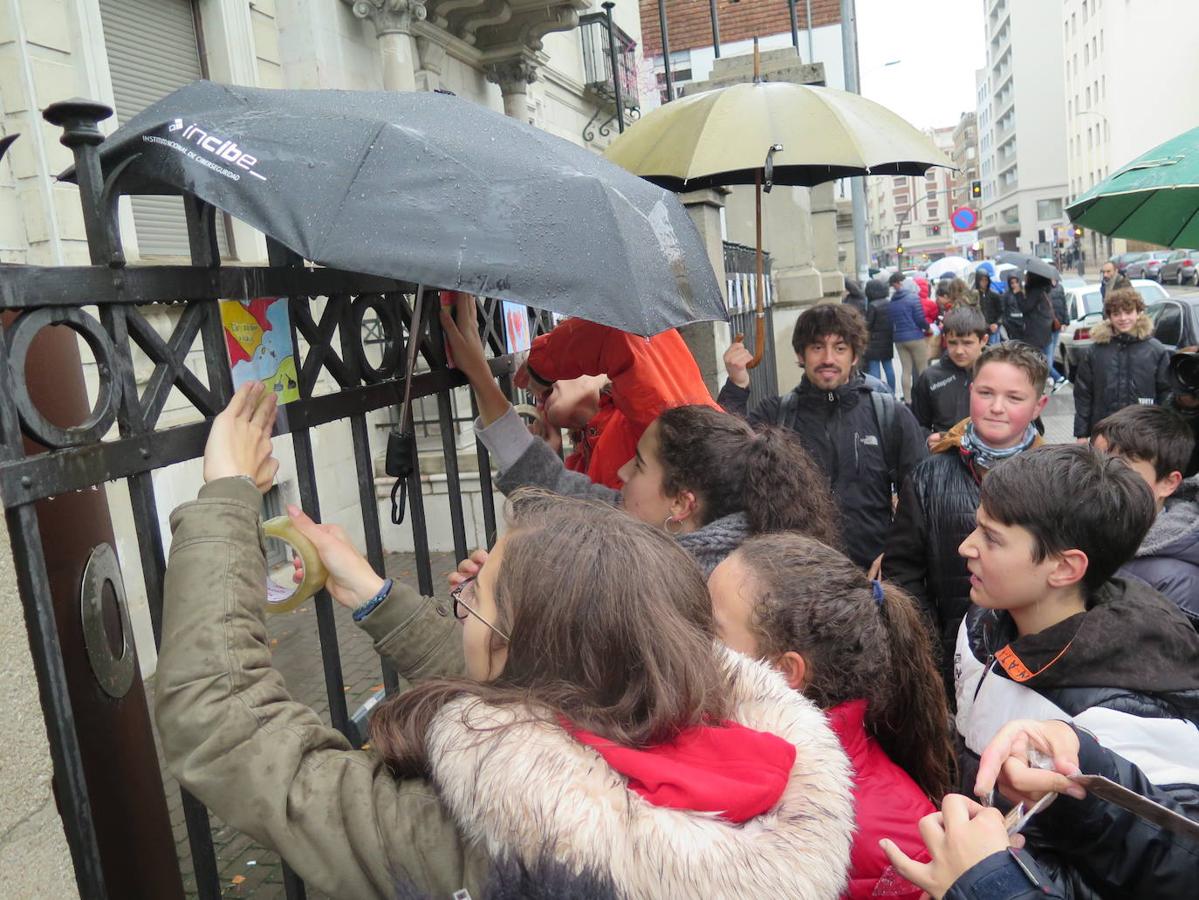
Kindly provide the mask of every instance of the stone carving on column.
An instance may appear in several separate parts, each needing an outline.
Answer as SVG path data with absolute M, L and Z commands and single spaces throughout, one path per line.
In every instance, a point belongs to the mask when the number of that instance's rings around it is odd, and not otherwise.
M 342 0 L 350 6 L 355 16 L 364 20 L 369 19 L 375 26 L 383 63 L 383 86 L 385 90 L 411 91 L 416 89 L 416 58 L 411 35 L 412 25 L 426 18 L 426 0 Z
M 395 33 L 410 34 L 412 23 L 426 19 L 426 0 L 342 0 L 350 5 L 355 16 L 361 19 L 369 19 L 375 26 L 377 36 Z
M 487 80 L 499 86 L 503 97 L 505 114 L 529 123 L 531 118 L 527 100 L 528 86 L 537 79 L 538 61 L 523 56 L 490 63 L 483 68 Z
M 416 89 L 422 91 L 434 91 L 441 87 L 442 68 L 446 54 L 446 49 L 444 45 L 427 36 L 416 36 L 415 41 L 418 55 L 419 67 L 416 73 Z

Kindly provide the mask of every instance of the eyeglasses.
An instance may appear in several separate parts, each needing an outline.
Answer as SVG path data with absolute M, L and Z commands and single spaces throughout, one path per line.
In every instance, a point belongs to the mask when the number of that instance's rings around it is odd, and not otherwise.
M 470 599 L 473 603 L 476 578 L 472 576 L 459 584 L 450 591 L 453 615 L 458 621 L 464 621 L 468 615 L 472 616 L 482 623 L 494 633 L 506 642 L 510 642 L 509 636 L 488 621 L 467 602 L 462 598 L 469 593 Z

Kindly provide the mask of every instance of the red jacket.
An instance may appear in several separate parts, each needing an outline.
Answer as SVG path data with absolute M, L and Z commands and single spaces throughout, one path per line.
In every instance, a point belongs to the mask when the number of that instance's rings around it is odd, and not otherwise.
M 533 341 L 527 365 L 534 376 L 546 383 L 589 375 L 606 375 L 611 383 L 610 402 L 602 398 L 599 412 L 588 424 L 579 446 L 566 462 L 569 468 L 586 472 L 593 482 L 619 489 L 622 485 L 616 471 L 632 458 L 642 433 L 664 409 L 693 404 L 716 406 L 686 343 L 674 328 L 647 339 L 578 318 L 571 318 Z
M 909 775 L 888 757 L 876 740 L 870 736 L 865 727 L 866 701 L 856 700 L 841 704 L 827 711 L 830 725 L 838 737 L 854 771 L 854 803 L 857 828 L 851 849 L 849 884 L 843 900 L 858 900 L 879 896 L 918 899 L 923 892 L 895 873 L 878 842 L 882 838 L 889 838 L 909 856 L 920 862 L 928 862 L 931 858 L 916 826 L 920 818 L 937 810 Z

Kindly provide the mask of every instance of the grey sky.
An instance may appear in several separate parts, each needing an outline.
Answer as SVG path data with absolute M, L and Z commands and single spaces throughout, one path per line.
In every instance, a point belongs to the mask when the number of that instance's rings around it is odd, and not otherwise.
M 883 104 L 919 128 L 956 125 L 962 112 L 975 110 L 975 70 L 985 65 L 983 0 L 856 0 L 862 91 L 863 95 Z M 889 66 L 885 64 L 895 60 L 900 62 Z

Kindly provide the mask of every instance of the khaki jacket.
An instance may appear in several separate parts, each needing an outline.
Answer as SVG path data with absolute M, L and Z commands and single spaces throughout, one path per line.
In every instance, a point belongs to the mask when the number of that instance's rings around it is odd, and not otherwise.
M 441 710 L 429 729 L 430 767 L 428 779 L 397 779 L 370 752 L 357 751 L 309 709 L 291 699 L 269 656 L 262 603 L 267 575 L 258 522 L 260 497 L 252 485 L 239 478 L 210 483 L 172 515 L 173 540 L 167 574 L 156 713 L 168 767 L 216 816 L 280 853 L 311 886 L 336 898 L 393 898 L 400 882 L 445 899 L 461 888 L 483 897 L 494 859 L 513 859 L 532 866 L 547 855 L 576 871 L 588 870 L 610 879 L 618 894 L 631 900 L 700 896 L 720 900 L 762 896 L 835 899 L 845 887 L 853 820 L 849 763 L 822 713 L 766 666 L 726 650 L 727 664 L 734 670 L 731 720 L 784 737 L 798 748 L 792 775 L 776 808 L 740 827 L 711 816 L 652 806 L 638 798 L 594 750 L 527 712 L 459 697 Z M 363 622 L 379 649 L 409 681 L 463 672 L 460 638 L 453 616 L 404 586 L 400 587 Z

